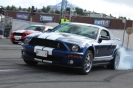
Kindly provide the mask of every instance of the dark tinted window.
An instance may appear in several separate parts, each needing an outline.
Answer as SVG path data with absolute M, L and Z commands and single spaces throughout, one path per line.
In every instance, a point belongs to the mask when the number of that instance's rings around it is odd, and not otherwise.
M 37 31 L 41 31 L 45 28 L 42 26 L 30 26 L 25 29 L 27 30 L 33 30 Z

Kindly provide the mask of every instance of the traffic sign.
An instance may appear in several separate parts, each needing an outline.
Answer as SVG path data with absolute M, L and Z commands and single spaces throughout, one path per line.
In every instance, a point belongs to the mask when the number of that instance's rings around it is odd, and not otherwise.
M 130 35 L 131 34 L 133 33 L 133 28 L 129 27 L 126 29 L 126 33 Z

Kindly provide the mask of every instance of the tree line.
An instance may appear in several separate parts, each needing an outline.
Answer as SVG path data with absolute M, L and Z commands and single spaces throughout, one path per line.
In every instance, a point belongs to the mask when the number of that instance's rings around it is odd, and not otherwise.
M 17 11 L 21 11 L 30 12 L 31 11 L 31 7 L 25 8 L 20 7 L 22 6 L 16 7 L 13 5 L 11 6 L 7 5 L 9 6 L 5 7 L 5 10 Z M 44 7 L 46 6 L 43 6 L 42 9 L 39 9 L 36 7 L 37 12 L 52 13 L 60 14 L 60 11 L 58 10 L 53 10 L 49 7 L 51 6 Z M 75 13 L 79 14 L 80 15 L 84 15 L 85 14 L 83 9 L 77 7 L 75 11 Z M 71 8 L 66 8 L 69 9 Z
M 60 10 L 54 10 L 49 7 L 51 6 L 45 6 L 47 7 L 44 6 L 40 9 L 39 10 L 36 6 L 37 13 L 45 13 L 56 14 L 60 14 Z M 31 11 L 31 7 L 25 8 L 20 7 L 22 6 L 16 7 L 14 5 L 10 6 L 9 5 L 5 7 L 4 6 L 5 10 L 17 11 L 30 12 Z M 93 14 L 91 13 L 96 14 L 100 14 L 94 11 L 87 11 L 86 9 L 84 10 L 80 8 L 76 7 L 74 12 L 72 12 L 78 14 L 76 15 L 84 16 L 88 16 L 88 14 Z M 126 17 L 120 16 L 119 15 L 118 19 L 128 19 Z M 66 12 L 70 13 L 70 8 L 66 8 Z M 117 18 L 115 17 L 110 14 L 109 17 L 111 17 L 115 19 Z M 109 15 L 103 14 L 104 17 L 107 17 Z M 129 20 L 131 19 L 129 18 L 128 18 Z

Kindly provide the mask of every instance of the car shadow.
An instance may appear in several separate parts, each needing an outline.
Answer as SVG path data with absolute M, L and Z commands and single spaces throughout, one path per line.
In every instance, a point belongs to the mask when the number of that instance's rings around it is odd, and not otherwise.
M 42 72 L 44 72 L 47 73 L 45 72 L 50 73 L 54 73 L 65 74 L 70 75 L 68 74 L 73 75 L 81 75 L 80 70 L 79 68 L 73 68 L 60 66 L 52 64 L 41 63 L 35 66 L 32 66 L 24 64 L 22 65 L 27 68 L 27 67 L 35 71 Z M 104 70 L 102 71 L 108 70 L 106 67 L 100 66 L 98 67 L 93 67 L 91 71 L 91 73 L 99 71 L 101 71 Z

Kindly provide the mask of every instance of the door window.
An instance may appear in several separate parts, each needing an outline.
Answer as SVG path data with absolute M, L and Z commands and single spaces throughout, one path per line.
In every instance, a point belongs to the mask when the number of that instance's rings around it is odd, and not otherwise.
M 100 37 L 108 37 L 109 40 L 110 38 L 109 32 L 105 30 L 101 30 Z

